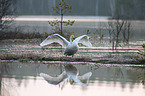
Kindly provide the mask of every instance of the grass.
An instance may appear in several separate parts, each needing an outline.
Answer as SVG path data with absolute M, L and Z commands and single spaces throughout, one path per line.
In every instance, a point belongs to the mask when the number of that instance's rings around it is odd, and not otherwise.
M 18 43 L 25 45 L 26 42 L 26 47 L 27 45 L 28 44 L 35 44 L 35 45 L 39 44 L 42 38 L 43 38 L 44 40 L 45 36 L 41 34 L 36 32 L 32 33 L 22 33 L 19 31 L 10 31 L 8 32 L 2 32 L 0 33 L 1 43 L 6 45 L 7 43 L 8 45 L 10 44 L 14 45 L 13 48 L 8 48 L 11 52 L 7 51 L 4 53 L 3 50 L 0 53 L 0 60 L 12 60 L 27 61 L 31 60 L 36 61 L 69 61 L 74 62 L 72 61 L 85 62 L 103 63 L 105 64 L 108 63 L 112 64 L 116 63 L 117 64 L 135 64 L 140 63 L 141 65 L 144 61 L 142 60 L 143 62 L 140 62 L 135 59 L 136 57 L 137 56 L 133 57 L 135 55 L 122 55 L 125 57 L 119 56 L 110 55 L 107 57 L 100 58 L 94 59 L 93 59 L 87 54 L 88 55 L 87 57 L 85 52 L 85 56 L 84 56 L 77 54 L 73 57 L 67 57 L 63 55 L 58 52 L 54 52 L 53 50 L 48 50 L 50 51 L 44 50 L 44 51 L 46 54 L 43 54 L 42 50 L 38 48 L 37 50 L 32 49 L 31 52 L 28 52 L 29 47 L 32 47 L 30 46 L 23 48 L 24 46 L 19 45 L 20 44 Z M 12 39 L 10 40 L 1 40 L 3 39 Z M 21 49 L 24 49 L 24 52 L 21 52 Z M 20 46 L 14 47 L 16 44 Z M 37 38 L 39 39 L 34 39 L 33 41 L 33 38 Z M 4 49 L 8 47 L 5 47 L 1 49 L 3 49 Z M 20 52 L 18 53 L 14 52 L 16 51 Z M 50 54 L 49 52 L 53 53 L 54 54 Z M 33 52 L 36 51 L 34 50 L 39 51 L 37 52 Z M 25 41 L 23 40 L 24 38 L 25 40 Z M 15 48 L 17 49 L 15 50 L 14 50 Z M 93 54 L 95 54 L 94 52 Z M 17 48 L 18 47 L 18 50 Z M 49 53 L 49 56 L 48 54 Z
M 24 32 L 25 29 L 23 27 L 19 26 L 13 29 L 0 31 L 0 40 L 11 39 L 32 39 L 37 38 L 41 39 L 39 38 L 43 39 L 47 37 L 48 35 L 57 34 L 62 34 L 60 32 L 46 33 L 48 32 L 41 33 L 36 29 L 35 28 L 32 32 L 28 30 L 27 31 L 29 32 Z M 75 33 L 71 32 L 66 32 L 65 30 L 64 34 L 61 35 L 64 36 L 68 41 L 70 37 L 70 36 Z
M 27 61 L 31 60 L 36 61 L 43 61 L 41 60 L 46 61 L 85 61 L 83 62 L 88 61 L 92 60 L 91 59 L 90 57 L 73 57 L 59 56 L 55 55 L 57 56 L 51 56 L 53 55 L 47 56 L 49 55 L 45 56 L 37 53 L 29 52 L 31 53 L 13 53 L 15 54 L 9 53 L 1 53 L 0 56 L 0 60 L 12 60 Z M 41 34 L 38 32 L 26 32 L 28 33 L 23 32 L 23 29 L 21 28 L 16 28 L 12 31 L 13 30 L 9 31 L 0 32 L 0 40 L 4 40 L 9 39 L 8 42 L 12 43 L 11 40 L 18 39 L 14 41 L 17 42 L 19 41 L 19 43 L 21 42 L 25 42 L 21 39 L 25 39 L 28 40 L 27 42 L 30 43 L 28 42 L 30 38 L 31 39 L 35 39 L 33 38 L 41 39 L 41 40 L 45 38 L 45 37 L 50 34 L 48 34 L 44 33 L 46 34 Z
M 5 54 L 0 54 L 0 59 L 3 60 L 18 60 L 22 59 L 33 60 L 39 60 L 41 56 L 40 54 L 29 53 L 25 54 L 27 53 L 19 54 L 11 54 L 7 53 Z
M 8 54 L 0 54 L 0 60 L 14 60 L 27 61 L 31 60 L 36 61 L 69 61 L 73 62 L 74 61 L 79 61 L 77 62 L 82 61 L 86 62 L 91 61 L 91 58 L 87 57 L 72 57 L 74 58 L 70 57 L 63 56 L 59 57 L 47 56 L 40 55 L 42 54 L 29 53 L 25 54 L 27 53 L 19 54 L 10 54 L 6 53 Z
M 145 44 L 142 45 L 143 50 L 137 50 L 140 51 L 136 53 L 138 53 L 138 56 L 139 54 L 141 59 L 138 59 L 137 57 L 138 62 L 139 60 L 140 62 L 145 64 Z
M 96 63 L 111 64 L 138 64 L 140 63 L 136 60 L 131 60 L 133 59 L 129 60 L 122 60 L 110 58 L 109 60 L 109 58 L 95 59 L 91 59 L 91 57 L 87 57 L 81 56 L 83 57 L 78 56 L 80 57 L 76 56 L 75 58 L 75 56 L 73 57 L 69 56 L 71 57 L 61 56 L 46 55 L 42 54 L 44 55 L 37 53 L 33 53 L 29 52 L 31 53 L 12 54 L 6 53 L 8 54 L 0 54 L 0 60 L 17 60 L 21 62 L 36 61 L 62 61 L 77 62 L 92 62 L 98 64 Z
M 29 32 L 25 33 L 27 32 L 18 31 L 14 31 L 10 30 L 12 31 L 6 31 L 0 32 L 0 40 L 11 39 L 29 39 L 40 38 L 44 38 L 44 35 L 39 33 L 40 32 Z

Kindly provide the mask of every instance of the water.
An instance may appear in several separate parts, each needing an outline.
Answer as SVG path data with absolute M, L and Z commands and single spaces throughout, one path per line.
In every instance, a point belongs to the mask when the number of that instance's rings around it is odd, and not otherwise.
M 113 17 L 121 15 L 129 17 L 132 19 L 144 19 L 145 17 L 144 11 L 145 7 L 144 6 L 145 2 L 144 1 L 134 0 L 135 1 L 129 0 L 121 0 L 123 1 L 115 0 L 91 0 L 91 2 L 87 0 L 80 1 L 74 0 L 65 0 L 65 1 L 69 6 L 72 5 L 72 9 L 70 14 L 67 10 L 65 13 L 65 15 L 71 15 L 90 16 L 111 16 Z M 18 0 L 17 2 L 13 1 L 14 2 L 13 5 L 14 6 L 17 8 L 17 14 L 22 15 L 56 15 L 56 12 L 53 11 L 53 7 L 54 7 L 58 6 L 60 1 L 58 0 L 42 0 L 44 1 L 36 0 Z
M 97 96 L 95 95 L 104 96 L 125 96 L 144 96 L 145 94 L 145 87 L 137 77 L 137 75 L 141 73 L 142 72 L 144 67 L 140 67 L 136 66 L 137 67 L 130 66 L 126 67 L 120 66 L 107 65 L 99 64 L 101 65 L 85 63 L 86 64 L 79 64 L 79 62 L 74 63 L 68 62 L 57 62 L 53 63 L 51 62 L 47 64 L 37 63 L 26 63 L 15 62 L 11 63 L 2 63 L 0 66 L 1 70 L 2 70 L 0 74 L 1 76 L 0 80 L 1 82 L 1 96 L 49 96 L 69 96 L 67 95 L 74 96 Z M 79 70 L 79 76 L 84 74 L 88 72 L 92 72 L 92 76 L 90 77 L 87 85 L 82 85 L 78 83 L 74 83 L 72 84 L 67 80 L 57 85 L 50 84 L 43 79 L 39 74 L 44 73 L 54 77 L 59 75 L 60 74 L 64 71 L 64 66 L 70 64 L 71 64 Z
M 82 1 L 78 1 L 76 4 L 76 1 L 66 0 L 65 1 L 69 6 L 72 5 L 71 15 L 99 15 L 97 16 L 102 15 L 102 16 L 107 15 L 111 15 L 111 13 L 115 13 L 112 11 L 115 10 L 114 6 L 113 6 L 109 3 L 111 3 L 115 2 L 111 0 L 107 1 L 103 1 L 103 2 L 100 0 L 92 0 L 91 2 L 86 0 Z M 22 1 L 24 0 L 20 0 L 14 3 L 17 8 L 17 10 L 18 14 L 23 15 L 52 15 L 53 15 L 57 13 L 53 12 L 53 7 L 58 6 L 60 1 L 54 0 L 45 0 L 41 1 L 37 0 L 30 0 Z M 69 12 L 65 12 L 66 15 L 70 14 Z M 106 7 L 103 7 L 104 3 Z M 87 4 L 89 6 L 84 6 Z M 102 9 L 102 11 L 98 10 L 101 9 Z M 82 10 L 83 9 L 85 10 Z
M 16 27 L 17 26 L 22 26 L 23 30 L 24 28 L 23 32 L 34 32 L 35 30 L 41 33 L 47 32 L 50 33 L 52 32 L 52 28 L 49 24 L 48 21 L 52 21 L 57 19 L 60 20 L 60 16 L 45 16 L 47 15 L 41 16 L 33 16 L 27 15 L 29 16 L 20 16 L 16 18 L 14 23 Z M 80 35 L 82 33 L 86 34 L 87 31 L 90 27 L 90 29 L 94 29 L 99 27 L 99 23 L 97 22 L 107 22 L 108 17 L 106 16 L 99 16 L 101 17 L 97 16 L 64 16 L 64 21 L 67 21 L 68 19 L 72 21 L 75 20 L 75 24 L 74 22 L 73 26 L 66 26 L 68 27 L 64 26 L 63 28 L 67 30 L 69 32 L 75 32 L 80 33 L 77 35 Z
M 75 24 L 74 22 L 73 26 L 63 26 L 63 29 L 66 30 L 68 31 L 66 32 L 74 32 L 75 35 L 78 36 L 85 34 L 87 34 L 87 30 L 89 29 L 91 33 L 90 36 L 94 35 L 95 30 L 97 30 L 102 34 L 104 35 L 104 38 L 108 38 L 109 37 L 108 26 L 108 22 L 115 22 L 112 20 L 108 20 L 109 16 L 64 16 L 64 21 L 71 20 L 75 20 Z M 34 32 L 39 32 L 43 34 L 46 32 L 50 33 L 54 32 L 52 30 L 52 28 L 49 24 L 48 21 L 52 21 L 56 19 L 60 20 L 60 16 L 50 16 L 42 15 L 38 16 L 34 15 L 27 15 L 25 16 L 18 16 L 15 20 L 13 25 L 15 26 L 19 26 L 21 32 L 27 32 L 25 33 Z M 131 26 L 130 31 L 131 29 L 130 36 L 130 40 L 136 41 L 137 40 L 145 40 L 144 38 L 145 34 L 145 27 L 144 29 L 145 24 L 144 20 L 130 20 L 131 24 Z

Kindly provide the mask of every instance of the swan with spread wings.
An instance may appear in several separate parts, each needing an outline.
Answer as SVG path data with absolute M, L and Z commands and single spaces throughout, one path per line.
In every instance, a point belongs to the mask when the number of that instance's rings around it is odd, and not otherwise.
M 58 43 L 64 47 L 66 47 L 64 51 L 64 55 L 69 56 L 73 55 L 71 56 L 73 57 L 76 52 L 77 52 L 79 48 L 78 43 L 82 43 L 84 45 L 88 47 L 92 47 L 92 45 L 89 40 L 89 37 L 87 35 L 83 35 L 78 37 L 75 39 L 74 40 L 74 35 L 71 35 L 70 38 L 70 42 L 60 35 L 58 34 L 54 34 L 49 36 L 39 45 L 42 47 L 55 42 Z

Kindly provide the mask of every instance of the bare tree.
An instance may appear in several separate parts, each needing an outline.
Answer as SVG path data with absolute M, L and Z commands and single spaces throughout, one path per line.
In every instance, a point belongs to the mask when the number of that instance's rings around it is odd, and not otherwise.
M 121 16 L 117 16 L 119 17 L 114 20 L 110 22 L 108 22 L 108 27 L 109 25 L 108 32 L 109 30 L 110 41 L 112 44 L 112 49 L 117 49 L 117 48 L 120 44 L 122 40 L 124 44 L 128 44 L 129 42 L 130 36 L 131 22 L 127 19 L 122 19 Z
M 126 19 L 125 21 L 124 28 L 122 32 L 123 36 L 123 43 L 125 44 L 129 44 L 130 37 L 131 33 L 131 22 L 130 21 Z
M 0 32 L 1 32 L 6 29 L 10 26 L 12 22 L 15 17 L 14 14 L 16 10 L 16 8 L 14 6 L 14 1 L 16 4 L 16 0 L 0 0 Z

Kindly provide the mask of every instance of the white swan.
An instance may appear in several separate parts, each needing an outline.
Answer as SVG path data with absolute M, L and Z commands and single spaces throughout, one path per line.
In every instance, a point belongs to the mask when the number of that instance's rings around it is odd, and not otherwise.
M 65 81 L 65 80 L 69 78 L 70 79 L 70 83 L 73 84 L 73 82 L 74 82 L 78 83 L 82 85 L 86 85 L 88 82 L 88 81 L 92 74 L 92 72 L 89 72 L 81 76 L 78 76 L 79 73 L 76 67 L 71 64 L 66 65 L 64 67 L 65 71 L 57 77 L 53 77 L 49 75 L 44 73 L 40 73 L 40 76 L 44 78 L 48 83 L 56 85 L 60 84 L 60 83 Z
M 79 36 L 79 37 L 74 40 L 72 39 L 74 39 L 74 35 L 71 35 L 70 38 L 70 42 L 63 37 L 58 34 L 54 34 L 52 35 L 47 37 L 40 45 L 42 48 L 44 46 L 55 42 L 60 44 L 64 47 L 66 47 L 64 51 L 64 55 L 68 56 L 66 55 L 71 56 L 72 54 L 72 58 L 77 51 L 78 51 L 79 47 L 78 48 L 78 43 L 81 43 L 86 46 L 91 47 L 92 47 L 92 45 L 89 41 L 89 37 L 86 35 Z

